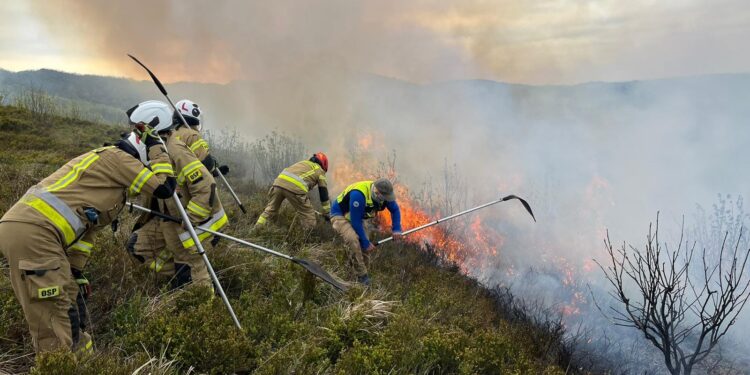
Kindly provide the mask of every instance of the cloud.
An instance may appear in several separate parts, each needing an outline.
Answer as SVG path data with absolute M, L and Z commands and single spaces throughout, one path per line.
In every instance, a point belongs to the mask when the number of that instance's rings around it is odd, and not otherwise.
M 397 2 L 363 2 L 337 1 L 311 2 L 279 1 L 270 6 L 263 2 L 232 2 L 226 3 L 133 1 L 113 4 L 108 2 L 80 2 L 36 4 L 36 9 L 45 20 L 51 34 L 58 36 L 65 44 L 86 45 L 100 57 L 113 61 L 128 75 L 135 75 L 138 70 L 123 58 L 126 52 L 132 52 L 153 64 L 168 80 L 225 81 L 236 79 L 257 79 L 285 74 L 312 64 L 329 64 L 418 80 L 433 78 L 443 73 L 430 67 L 441 65 L 441 61 L 455 62 L 461 59 L 461 55 L 442 45 L 435 35 L 420 29 L 391 22 L 390 15 L 399 13 Z
M 657 78 L 706 73 L 747 71 L 750 66 L 750 53 L 742 53 L 736 49 L 750 34 L 750 13 L 745 3 L 731 0 L 709 4 L 697 2 L 607 1 L 583 1 L 563 2 L 555 1 L 474 3 L 473 7 L 446 11 L 442 9 L 421 11 L 414 19 L 420 24 L 440 34 L 447 35 L 470 51 L 471 59 L 479 68 L 482 75 L 505 81 L 540 84 L 551 83 L 571 83 L 596 80 L 623 80 Z
M 222 82 L 238 79 L 260 80 L 306 69 L 310 65 L 331 65 L 419 82 L 479 78 L 538 84 L 578 82 L 596 80 L 624 80 L 707 73 L 747 71 L 750 66 L 750 53 L 737 48 L 750 36 L 750 12 L 741 0 L 726 0 L 709 3 L 694 1 L 549 1 L 465 1 L 454 3 L 432 0 L 405 2 L 387 0 L 354 2 L 341 0 L 253 2 L 153 1 L 141 0 L 115 3 L 102 1 L 37 2 L 31 4 L 52 38 L 76 53 L 111 64 L 116 73 L 139 77 L 138 70 L 124 58 L 126 52 L 136 53 L 159 70 L 167 81 L 180 80 Z

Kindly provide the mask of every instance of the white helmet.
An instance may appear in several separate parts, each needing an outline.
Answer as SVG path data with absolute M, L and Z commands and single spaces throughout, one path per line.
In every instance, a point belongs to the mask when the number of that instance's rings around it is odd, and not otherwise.
M 124 139 L 138 152 L 138 157 L 144 165 L 149 166 L 150 162 L 147 155 L 147 149 L 145 143 L 134 133 L 136 132 L 132 132 Z
M 163 131 L 170 130 L 173 126 L 173 109 L 167 104 L 163 102 L 154 100 L 150 100 L 141 103 L 125 112 L 129 117 L 130 123 L 134 125 L 139 124 L 145 124 L 151 127 L 158 133 Z
M 176 102 L 177 111 L 184 117 L 186 122 L 192 127 L 199 131 L 201 130 L 202 126 L 202 121 L 203 117 L 201 108 L 197 104 L 192 101 L 185 99 Z M 181 124 L 182 122 L 177 114 L 175 114 L 175 122 Z

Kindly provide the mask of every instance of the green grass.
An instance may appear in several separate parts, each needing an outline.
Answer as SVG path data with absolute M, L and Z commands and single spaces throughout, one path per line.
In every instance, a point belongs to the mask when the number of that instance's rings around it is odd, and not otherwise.
M 140 368 L 140 373 L 171 374 L 190 372 L 282 374 L 293 373 L 377 374 L 404 373 L 453 373 L 562 374 L 559 357 L 544 344 L 544 328 L 505 321 L 496 299 L 480 285 L 451 269 L 438 267 L 434 257 L 408 245 L 388 244 L 377 249 L 371 270 L 374 286 L 366 290 L 356 285 L 344 294 L 312 279 L 297 265 L 223 240 L 209 255 L 245 330 L 236 330 L 220 298 L 207 299 L 207 289 L 196 288 L 171 293 L 164 278 L 153 276 L 130 259 L 123 248 L 132 226 L 132 214 L 124 213 L 120 231 L 101 230 L 96 239 L 96 250 L 86 272 L 95 292 L 89 302 L 96 348 L 94 355 L 78 359 L 64 352 L 49 353 L 34 359 L 28 330 L 7 278 L 7 265 L 0 279 L 0 371 L 46 374 L 129 374 Z M 122 129 L 56 118 L 48 124 L 38 124 L 30 113 L 11 107 L 0 107 L 0 133 L 7 145 L 0 154 L 4 184 L 0 185 L 0 213 L 4 212 L 29 187 L 74 156 L 115 138 Z M 227 195 L 221 195 L 231 220 L 228 233 L 288 254 L 320 262 L 326 270 L 348 281 L 353 278 L 346 264 L 342 246 L 326 223 L 321 222 L 310 235 L 276 228 L 251 235 L 250 229 L 265 203 L 265 189 L 237 182 L 236 186 L 249 211 L 243 216 Z M 285 209 L 278 225 L 284 229 L 293 221 L 291 211 Z

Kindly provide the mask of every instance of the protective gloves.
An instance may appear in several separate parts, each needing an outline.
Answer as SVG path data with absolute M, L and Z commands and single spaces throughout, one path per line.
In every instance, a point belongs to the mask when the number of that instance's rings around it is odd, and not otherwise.
M 222 165 L 217 168 L 216 168 L 212 171 L 212 175 L 215 177 L 219 177 L 219 173 L 226 176 L 227 175 L 229 171 L 229 167 L 226 165 Z
M 85 301 L 91 295 L 92 291 L 91 285 L 84 275 L 82 271 L 71 267 L 72 274 L 79 288 L 79 293 Z

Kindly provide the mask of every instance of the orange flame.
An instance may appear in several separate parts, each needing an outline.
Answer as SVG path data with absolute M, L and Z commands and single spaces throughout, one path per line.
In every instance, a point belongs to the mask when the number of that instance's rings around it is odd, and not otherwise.
M 410 234 L 404 237 L 405 241 L 419 245 L 422 250 L 433 250 L 443 259 L 456 264 L 464 273 L 492 265 L 484 260 L 496 257 L 504 241 L 502 236 L 484 224 L 478 215 L 469 222 L 458 218 L 447 224 L 440 224 Z M 346 185 L 363 180 L 370 180 L 380 177 L 387 177 L 393 181 L 397 179 L 397 173 L 381 161 L 376 163 L 374 154 L 385 155 L 384 147 L 374 144 L 374 138 L 370 133 L 358 138 L 357 145 L 360 147 L 355 155 L 338 162 L 331 172 L 331 177 L 340 192 Z M 428 210 L 419 203 L 406 186 L 397 182 L 394 185 L 401 216 L 401 227 L 406 230 L 423 225 L 443 216 L 439 211 L 428 215 Z M 392 223 L 389 213 L 380 213 L 376 221 L 381 231 L 389 233 Z
M 358 139 L 357 143 L 360 148 L 360 149 L 365 151 L 369 150 L 373 143 L 374 139 L 373 135 L 371 134 L 367 134 Z
M 463 273 L 476 276 L 497 274 L 501 268 L 509 281 L 524 274 L 511 263 L 504 259 L 501 252 L 505 239 L 494 227 L 485 221 L 486 215 L 475 213 L 427 228 L 410 234 L 404 237 L 404 241 L 418 245 L 422 250 L 434 252 L 444 260 L 456 264 Z M 373 180 L 379 177 L 387 177 L 393 181 L 401 215 L 401 223 L 404 231 L 426 224 L 454 212 L 442 212 L 427 204 L 404 185 L 398 182 L 394 165 L 389 165 L 390 160 L 381 160 L 377 158 L 388 153 L 372 134 L 367 134 L 356 140 L 357 150 L 349 150 L 346 158 L 342 157 L 329 173 L 335 190 L 341 191 L 349 184 L 364 180 Z M 562 288 L 561 292 L 564 302 L 557 306 L 559 312 L 567 318 L 577 319 L 581 317 L 587 303 L 580 281 L 580 266 L 552 251 L 545 251 L 544 262 L 550 265 Z M 389 213 L 382 213 L 375 219 L 384 238 L 390 231 L 392 223 Z M 590 196 L 608 187 L 606 180 L 602 178 L 594 180 L 585 193 Z M 590 272 L 595 266 L 594 261 L 588 260 L 583 263 L 583 271 Z M 548 243 L 545 236 L 545 242 L 540 244 L 540 248 L 552 250 L 556 248 L 555 243 Z M 516 176 L 507 183 L 520 183 L 522 176 Z

